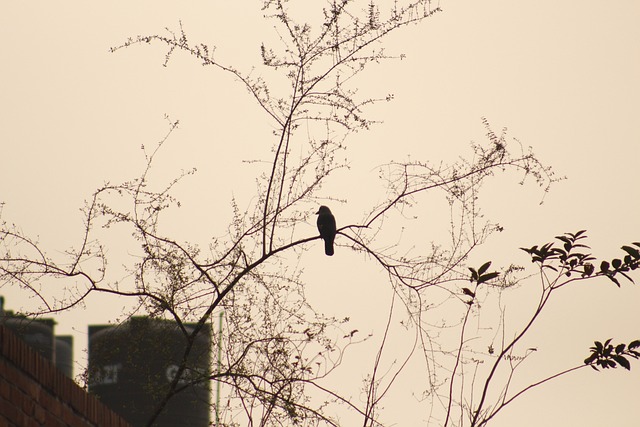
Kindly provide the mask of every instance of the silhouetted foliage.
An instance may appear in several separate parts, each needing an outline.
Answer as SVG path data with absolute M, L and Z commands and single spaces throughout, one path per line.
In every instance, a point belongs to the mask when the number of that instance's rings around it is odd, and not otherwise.
M 640 358 L 640 352 L 636 350 L 640 345 L 640 340 L 635 340 L 626 345 L 623 343 L 616 345 L 611 344 L 612 339 L 608 339 L 604 343 L 597 341 L 594 342 L 594 346 L 590 347 L 591 355 L 584 360 L 584 364 L 591 366 L 594 370 L 598 371 L 598 367 L 606 369 L 611 368 L 615 368 L 619 365 L 627 370 L 631 370 L 631 365 L 627 357 L 635 359 Z
M 594 276 L 605 276 L 620 288 L 620 283 L 615 276 L 619 274 L 634 283 L 633 279 L 625 273 L 637 269 L 640 264 L 640 251 L 632 246 L 621 246 L 627 254 L 621 259 L 616 257 L 610 261 L 602 260 L 597 271 L 593 265 L 598 261 L 589 253 L 582 253 L 590 247 L 577 242 L 586 238 L 585 230 L 581 230 L 575 233 L 569 233 L 555 238 L 563 245 L 559 246 L 557 242 L 545 244 L 539 247 L 537 245 L 530 248 L 520 248 L 532 256 L 532 262 L 539 264 L 541 268 L 563 273 L 568 277 L 575 273 L 579 273 L 582 278 Z M 632 242 L 635 246 L 640 247 L 640 242 Z

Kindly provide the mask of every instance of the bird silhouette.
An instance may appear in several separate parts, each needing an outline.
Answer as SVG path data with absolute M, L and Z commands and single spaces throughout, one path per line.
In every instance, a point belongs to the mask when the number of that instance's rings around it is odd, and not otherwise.
M 318 211 L 316 214 L 318 215 L 317 222 L 317 226 L 321 237 L 325 243 L 325 254 L 331 257 L 334 253 L 334 249 L 333 246 L 336 233 L 336 223 L 335 218 L 327 206 L 320 206 Z

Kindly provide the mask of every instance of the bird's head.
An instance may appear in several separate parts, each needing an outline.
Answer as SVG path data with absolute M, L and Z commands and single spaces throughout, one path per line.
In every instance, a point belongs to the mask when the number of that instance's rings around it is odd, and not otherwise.
M 320 206 L 318 211 L 315 213 L 319 215 L 322 214 L 331 214 L 331 213 L 330 209 L 326 206 Z

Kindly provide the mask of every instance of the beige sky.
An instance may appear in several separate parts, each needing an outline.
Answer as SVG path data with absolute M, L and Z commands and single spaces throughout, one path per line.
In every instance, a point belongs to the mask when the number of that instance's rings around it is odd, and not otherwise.
M 483 139 L 482 116 L 533 148 L 541 160 L 569 179 L 554 186 L 541 206 L 542 193 L 532 184 L 522 187 L 502 177 L 486 188 L 484 212 L 507 228 L 478 253 L 477 260 L 493 259 L 500 264 L 527 262 L 516 247 L 544 243 L 560 233 L 588 228 L 594 255 L 612 258 L 622 244 L 640 240 L 639 207 L 636 170 L 640 153 L 640 47 L 640 3 L 630 0 L 611 3 L 572 0 L 557 3 L 489 1 L 442 2 L 443 12 L 419 26 L 410 27 L 388 39 L 386 48 L 407 57 L 367 71 L 360 90 L 383 96 L 394 92 L 395 101 L 372 110 L 385 123 L 352 138 L 353 180 L 330 183 L 327 189 L 350 201 L 333 209 L 339 223 L 360 217 L 370 194 L 361 189 L 375 173 L 374 166 L 392 159 L 453 159 L 468 152 L 468 141 Z M 80 205 L 104 181 L 116 182 L 136 176 L 144 162 L 140 144 L 151 146 L 166 133 L 165 114 L 181 121 L 181 128 L 162 153 L 156 176 L 170 178 L 183 169 L 197 167 L 199 172 L 182 196 L 186 211 L 175 219 L 175 234 L 186 239 L 198 239 L 202 232 L 197 225 L 211 219 L 228 220 L 230 194 L 241 195 L 245 188 L 219 184 L 239 170 L 251 176 L 251 168 L 238 162 L 257 149 L 253 142 L 269 132 L 269 124 L 241 87 L 228 78 L 179 54 L 163 69 L 164 48 L 146 45 L 110 54 L 108 48 L 138 34 L 161 32 L 164 27 L 176 28 L 179 18 L 193 40 L 218 45 L 217 59 L 247 69 L 258 59 L 260 41 L 271 36 L 257 4 L 234 6 L 229 2 L 189 2 L 189 6 L 157 2 L 113 2 L 98 6 L 74 0 L 55 5 L 49 2 L 5 2 L 0 15 L 0 185 L 1 219 L 19 224 L 25 233 L 37 236 L 54 254 L 77 242 L 81 232 Z M 570 289 L 560 294 L 534 333 L 531 341 L 540 349 L 530 366 L 532 378 L 545 367 L 582 360 L 592 339 L 628 341 L 640 337 L 640 328 L 636 315 L 640 289 L 630 284 L 619 290 L 609 283 L 593 283 L 586 289 Z M 524 398 L 495 421 L 494 427 L 634 425 L 640 364 L 633 365 L 633 372 L 582 373 L 558 381 Z M 364 332 L 370 319 L 346 303 L 329 300 L 319 283 L 332 283 L 348 300 L 376 289 L 384 296 L 384 277 L 352 271 L 351 258 L 338 248 L 330 269 L 315 252 L 308 261 L 309 293 L 328 314 L 351 315 Z M 81 358 L 86 325 L 111 321 L 124 303 L 94 299 L 87 309 L 60 316 L 57 332 L 76 335 L 75 357 Z M 28 308 L 31 303 L 17 288 L 0 287 L 10 309 Z M 397 425 L 418 425 L 413 414 L 397 417 Z M 513 311 L 526 310 L 528 302 L 515 299 Z M 370 304 L 385 307 L 383 298 Z

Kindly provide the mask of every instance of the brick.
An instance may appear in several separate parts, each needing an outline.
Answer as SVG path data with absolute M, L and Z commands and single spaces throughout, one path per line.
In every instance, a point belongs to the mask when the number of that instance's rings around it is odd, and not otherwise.
M 35 381 L 31 381 L 27 384 L 26 384 L 24 389 L 23 389 L 27 395 L 31 398 L 35 400 L 38 400 L 41 392 L 42 387 L 37 383 Z
M 33 417 L 39 424 L 44 425 L 44 423 L 46 419 L 46 411 L 42 406 L 38 405 L 37 405 L 34 410 Z
M 32 418 L 27 416 L 25 416 L 23 427 L 41 427 L 41 425 Z
M 71 408 L 67 407 L 65 407 L 62 412 L 62 421 L 66 423 L 67 425 L 71 426 L 77 417 L 76 415 Z
M 31 397 L 25 394 L 22 403 L 22 411 L 29 416 L 32 416 L 35 411 L 36 403 Z
M 0 324 L 0 427 L 10 426 L 29 427 L 95 427 L 101 425 L 108 427 L 131 427 L 129 424 L 55 368 L 51 362 L 43 358 Z
M 25 413 L 21 412 L 19 414 L 18 421 L 18 425 L 22 427 L 24 426 L 24 427 L 28 426 L 29 422 L 29 418 Z
M 16 384 L 21 380 L 24 375 L 25 374 L 21 374 L 19 370 L 18 370 L 12 366 L 8 366 L 6 371 L 4 372 L 6 380 L 12 384 Z
M 5 417 L 11 422 L 15 424 L 18 420 L 20 412 L 17 407 L 12 404 L 7 400 L 2 399 L 0 402 L 0 413 Z
M 48 427 L 67 427 L 62 421 L 61 419 L 53 415 L 54 414 L 47 413 L 46 416 L 45 423 L 44 425 Z
M 26 393 L 25 395 L 20 389 L 16 387 L 12 387 L 11 389 L 10 402 L 18 408 L 22 408 L 22 404 L 26 397 Z
M 49 412 L 50 412 L 57 417 L 61 417 L 62 413 L 62 406 L 57 398 L 46 393 L 43 393 L 40 400 L 41 405 Z
M 10 391 L 11 387 L 10 383 L 3 378 L 0 378 L 0 397 L 5 399 L 9 399 L 10 395 Z

